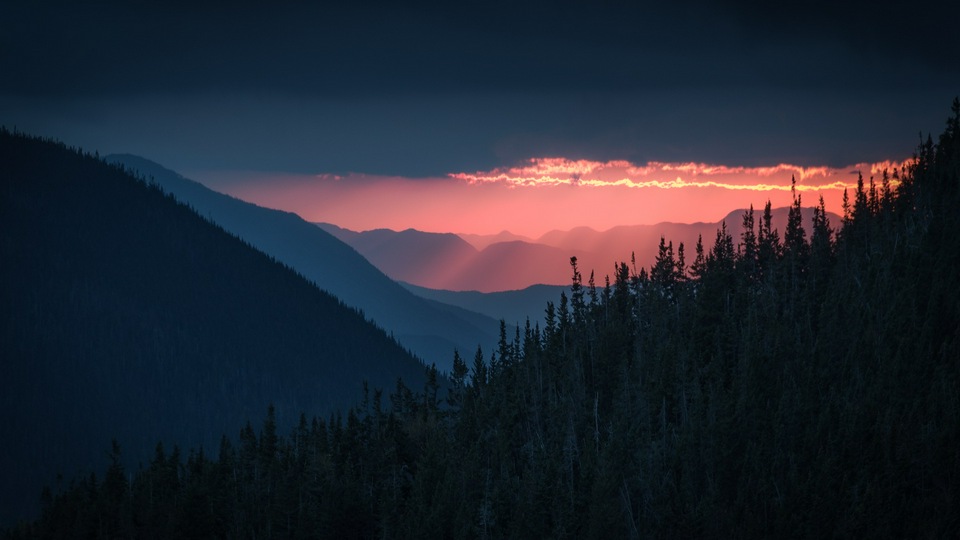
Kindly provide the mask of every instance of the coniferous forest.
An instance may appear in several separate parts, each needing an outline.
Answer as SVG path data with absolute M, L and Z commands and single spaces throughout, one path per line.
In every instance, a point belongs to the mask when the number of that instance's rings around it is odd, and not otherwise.
M 823 537 L 954 538 L 960 526 L 960 101 L 955 101 L 943 135 L 920 144 L 911 166 L 861 180 L 847 196 L 842 223 L 829 223 L 821 200 L 812 231 L 801 226 L 799 193 L 785 231 L 770 230 L 769 207 L 743 214 L 744 234 L 734 239 L 722 228 L 693 247 L 661 242 L 655 264 L 649 270 L 618 262 L 609 275 L 583 275 L 572 259 L 570 290 L 546 308 L 546 324 L 509 333 L 502 328 L 497 350 L 456 353 L 448 389 L 432 376 L 424 387 L 371 388 L 361 403 L 339 415 L 302 419 L 293 430 L 280 432 L 271 409 L 262 425 L 248 426 L 213 449 L 172 450 L 159 446 L 137 471 L 124 468 L 121 447 L 111 447 L 106 475 L 82 477 L 61 488 L 44 492 L 41 519 L 9 532 L 11 537 L 472 538 Z

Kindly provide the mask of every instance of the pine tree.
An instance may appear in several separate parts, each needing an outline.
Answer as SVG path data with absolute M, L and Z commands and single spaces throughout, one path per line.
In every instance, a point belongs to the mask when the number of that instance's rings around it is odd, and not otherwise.
M 451 383 L 446 400 L 449 406 L 456 409 L 462 406 L 464 395 L 466 388 L 466 377 L 468 373 L 468 367 L 459 354 L 458 350 L 454 349 L 454 355 L 451 376 Z
M 768 200 L 765 206 L 763 215 L 760 224 L 758 236 L 758 269 L 762 278 L 769 279 L 773 277 L 773 269 L 781 255 L 781 245 L 778 231 L 772 228 L 772 213 L 770 200 Z
M 748 210 L 743 214 L 741 241 L 738 247 L 738 267 L 749 282 L 755 282 L 758 278 L 758 242 L 755 230 L 754 211 L 752 203 Z
M 650 282 L 656 285 L 669 294 L 676 282 L 677 262 L 674 257 L 672 240 L 669 244 L 666 243 L 665 238 L 661 236 L 657 255 L 654 264 L 651 268 L 650 273 Z
M 789 287 L 794 296 L 798 295 L 803 281 L 803 276 L 806 272 L 809 256 L 809 246 L 806 241 L 806 235 L 802 221 L 801 195 L 796 192 L 796 182 L 793 178 L 791 189 L 793 197 L 793 203 L 789 210 L 787 226 L 785 233 L 783 250 L 788 276 Z
M 691 276 L 696 280 L 700 280 L 706 272 L 706 257 L 702 240 L 702 235 L 698 235 L 698 239 L 695 248 L 695 258 L 694 262 L 691 266 Z

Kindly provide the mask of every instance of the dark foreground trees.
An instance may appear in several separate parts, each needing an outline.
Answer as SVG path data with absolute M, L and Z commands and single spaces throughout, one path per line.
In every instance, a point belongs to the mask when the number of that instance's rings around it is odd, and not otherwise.
M 667 244 L 650 274 L 620 263 L 601 287 L 584 282 L 575 264 L 570 294 L 547 306 L 546 325 L 502 335 L 498 350 L 476 356 L 469 379 L 462 359 L 445 401 L 432 377 L 422 390 L 398 385 L 387 400 L 377 391 L 343 416 L 302 422 L 292 433 L 278 434 L 270 416 L 258 432 L 247 426 L 236 443 L 225 440 L 216 454 L 157 450 L 154 460 L 134 473 L 109 470 L 103 480 L 87 478 L 46 496 L 43 518 L 19 531 L 25 536 L 421 537 L 953 537 L 960 528 L 960 174 L 960 103 L 956 103 L 944 135 L 921 146 L 913 166 L 860 182 L 841 224 L 828 224 L 821 203 L 809 233 L 794 219 L 783 233 L 770 230 L 769 219 L 745 215 L 746 232 L 735 240 L 722 228 L 710 248 L 699 246 L 689 270 Z

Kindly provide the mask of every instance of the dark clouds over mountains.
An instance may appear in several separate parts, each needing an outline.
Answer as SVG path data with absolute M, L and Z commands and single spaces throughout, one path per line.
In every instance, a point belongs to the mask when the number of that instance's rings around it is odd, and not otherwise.
M 319 172 L 354 171 L 415 176 L 484 168 L 533 155 L 755 163 L 846 164 L 904 152 L 903 133 L 940 130 L 939 112 L 960 87 L 960 48 L 951 27 L 960 12 L 957 7 L 912 4 L 811 2 L 766 4 L 762 10 L 744 2 L 694 2 L 682 6 L 610 2 L 310 3 L 145 2 L 72 3 L 67 2 L 7 2 L 0 10 L 1 121 L 67 138 L 69 143 L 110 146 L 104 151 L 138 151 L 182 168 L 278 169 Z

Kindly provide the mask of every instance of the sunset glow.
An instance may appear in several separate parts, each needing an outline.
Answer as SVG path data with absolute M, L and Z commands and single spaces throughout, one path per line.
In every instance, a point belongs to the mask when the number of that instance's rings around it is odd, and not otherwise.
M 680 222 L 717 221 L 732 210 L 752 205 L 759 209 L 769 200 L 774 207 L 790 205 L 794 186 L 805 206 L 815 205 L 821 195 L 829 211 L 842 213 L 843 189 L 855 189 L 859 173 L 868 184 L 871 177 L 879 183 L 885 170 L 889 173 L 891 186 L 897 186 L 892 174 L 909 165 L 909 161 L 890 161 L 855 164 L 840 168 L 787 165 L 748 167 L 689 162 L 681 163 L 650 162 L 638 165 L 622 160 L 604 162 L 553 157 L 529 159 L 515 166 L 475 172 L 455 172 L 439 178 L 412 178 L 349 174 L 292 175 L 259 173 L 195 172 L 190 174 L 213 188 L 261 205 L 295 212 L 310 221 L 331 223 L 354 230 L 415 228 L 422 231 L 491 234 L 506 230 L 533 238 L 553 229 L 567 230 L 582 225 L 601 231 L 619 225 L 652 224 L 665 221 Z
M 501 183 L 514 186 L 546 186 L 571 185 L 601 187 L 614 186 L 634 188 L 659 188 L 663 189 L 694 188 L 718 188 L 734 190 L 769 191 L 791 191 L 791 183 L 783 183 L 782 178 L 789 176 L 797 180 L 796 189 L 801 192 L 810 191 L 841 190 L 857 186 L 855 181 L 850 181 L 850 175 L 859 171 L 869 176 L 882 174 L 883 170 L 900 170 L 908 162 L 886 162 L 871 164 L 859 164 L 843 169 L 831 169 L 827 167 L 803 167 L 785 164 L 768 167 L 734 167 L 701 163 L 672 163 L 650 162 L 643 166 L 637 166 L 625 161 L 596 162 L 585 160 L 572 161 L 562 158 L 533 158 L 522 166 L 477 173 L 454 173 L 449 176 L 470 183 Z M 715 177 L 720 180 L 706 180 Z

